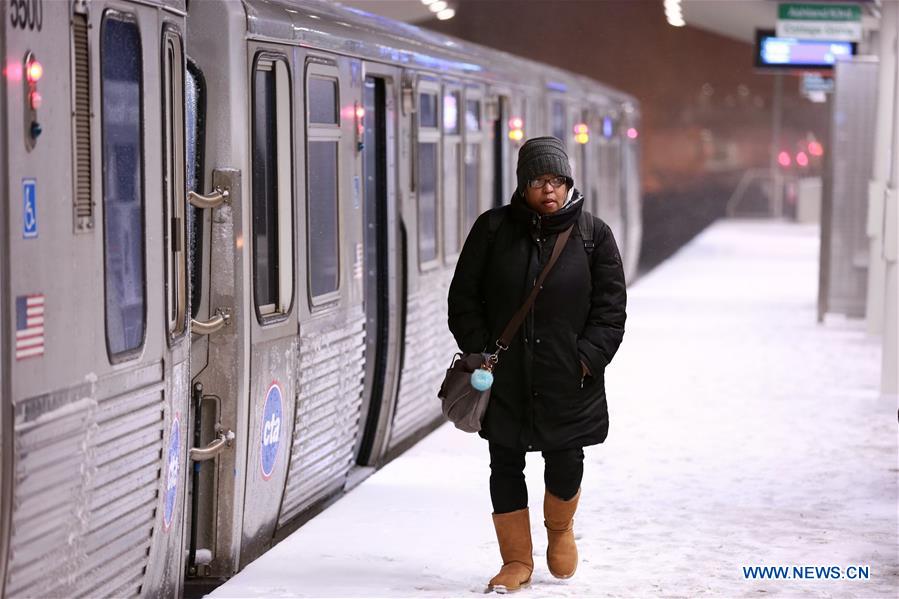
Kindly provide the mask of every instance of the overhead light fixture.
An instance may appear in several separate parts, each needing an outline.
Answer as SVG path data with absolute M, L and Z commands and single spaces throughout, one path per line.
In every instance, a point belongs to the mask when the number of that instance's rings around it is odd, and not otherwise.
M 437 13 L 436 17 L 440 20 L 447 20 L 453 18 L 455 15 L 455 10 L 451 8 L 447 8 Z
M 686 25 L 686 23 L 683 17 L 681 4 L 681 0 L 664 0 L 664 8 L 667 21 L 671 26 L 678 27 L 682 27 Z
M 426 5 L 424 6 L 429 6 L 434 3 L 438 1 L 436 0 L 421 0 L 422 4 Z
M 437 13 L 447 9 L 448 5 L 446 1 L 442 0 L 437 1 L 432 3 L 428 7 L 431 12 Z

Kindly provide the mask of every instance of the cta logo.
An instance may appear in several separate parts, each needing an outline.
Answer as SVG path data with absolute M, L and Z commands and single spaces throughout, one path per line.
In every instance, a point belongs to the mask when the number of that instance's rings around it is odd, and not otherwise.
M 263 411 L 260 460 L 262 474 L 264 479 L 267 480 L 273 475 L 279 447 L 282 416 L 282 392 L 277 382 L 273 382 L 267 392 Z
M 164 497 L 163 527 L 166 531 L 170 528 L 174 516 L 178 482 L 180 470 L 180 415 L 176 414 L 171 427 L 168 451 L 167 455 L 166 482 Z

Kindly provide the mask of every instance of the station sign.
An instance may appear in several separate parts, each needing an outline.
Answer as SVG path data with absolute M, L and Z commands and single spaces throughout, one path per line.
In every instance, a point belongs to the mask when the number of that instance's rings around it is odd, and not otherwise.
M 856 4 L 822 4 L 800 3 L 784 3 L 779 5 L 776 33 L 777 37 L 816 40 L 841 41 L 860 41 L 862 37 L 862 8 Z

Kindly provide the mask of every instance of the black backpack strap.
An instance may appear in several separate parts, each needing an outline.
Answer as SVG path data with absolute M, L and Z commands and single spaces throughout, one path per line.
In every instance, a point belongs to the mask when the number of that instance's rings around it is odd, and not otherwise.
M 579 217 L 578 226 L 579 232 L 582 239 L 585 251 L 589 257 L 592 253 L 595 245 L 593 236 L 594 228 L 594 219 L 591 213 L 585 210 L 582 210 Z

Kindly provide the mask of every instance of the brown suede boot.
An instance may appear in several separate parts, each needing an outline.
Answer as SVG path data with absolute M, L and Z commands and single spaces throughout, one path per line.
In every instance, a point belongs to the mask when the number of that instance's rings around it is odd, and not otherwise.
M 493 520 L 503 562 L 503 565 L 498 574 L 489 581 L 487 590 L 499 593 L 513 592 L 529 585 L 533 568 L 532 545 L 529 515 L 528 507 L 514 512 L 499 514 L 493 514 Z
M 547 492 L 545 493 L 544 506 L 545 525 L 547 529 L 548 538 L 547 559 L 548 568 L 554 577 L 563 579 L 572 577 L 576 570 L 578 562 L 578 555 L 573 532 L 573 517 L 577 508 L 580 494 L 580 488 L 576 495 L 567 502 Z

